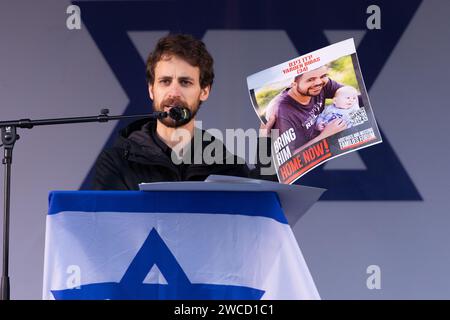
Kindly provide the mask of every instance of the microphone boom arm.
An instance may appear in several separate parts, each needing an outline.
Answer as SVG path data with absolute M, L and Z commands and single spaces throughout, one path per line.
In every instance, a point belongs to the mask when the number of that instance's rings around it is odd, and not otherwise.
M 130 115 L 124 115 L 108 116 L 109 109 L 102 109 L 101 114 L 97 116 L 79 117 L 66 118 L 46 119 L 36 120 L 24 119 L 9 121 L 0 121 L 0 128 L 5 127 L 27 128 L 30 129 L 36 126 L 47 125 L 66 124 L 77 123 L 100 122 L 107 122 L 111 120 L 130 119 L 139 118 L 160 119 L 164 118 L 168 116 L 167 112 L 154 112 L 150 114 Z

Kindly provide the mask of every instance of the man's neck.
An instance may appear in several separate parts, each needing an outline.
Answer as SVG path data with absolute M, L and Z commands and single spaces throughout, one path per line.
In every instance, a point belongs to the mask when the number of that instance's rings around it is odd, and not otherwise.
M 164 124 L 159 121 L 157 121 L 156 133 L 161 140 L 168 146 L 172 149 L 176 148 L 177 149 L 182 148 L 190 142 L 193 136 L 194 132 L 194 118 L 190 122 L 180 127 L 174 128 L 165 126 Z
M 292 88 L 288 90 L 288 95 L 298 102 L 303 105 L 307 105 L 309 104 L 311 100 L 311 96 L 301 95 L 303 94 L 298 93 L 298 91 L 293 88 Z

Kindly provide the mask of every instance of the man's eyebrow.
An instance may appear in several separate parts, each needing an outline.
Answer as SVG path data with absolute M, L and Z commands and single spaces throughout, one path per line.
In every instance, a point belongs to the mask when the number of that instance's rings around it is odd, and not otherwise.
M 178 80 L 181 81 L 190 81 L 194 82 L 194 78 L 189 76 L 182 76 L 178 77 Z M 171 76 L 160 76 L 156 79 L 161 80 L 171 80 L 174 78 Z
M 178 78 L 181 80 L 187 80 L 194 81 L 194 78 L 189 76 L 182 76 Z
M 318 78 L 322 78 L 328 76 L 328 72 L 327 72 L 323 74 L 321 74 L 321 75 L 317 77 L 313 77 L 307 78 L 307 82 L 308 81 Z

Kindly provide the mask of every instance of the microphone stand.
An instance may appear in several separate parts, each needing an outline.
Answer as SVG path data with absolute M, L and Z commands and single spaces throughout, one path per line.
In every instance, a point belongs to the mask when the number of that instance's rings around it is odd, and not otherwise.
M 10 300 L 9 258 L 9 238 L 10 210 L 11 176 L 12 154 L 15 143 L 20 137 L 17 133 L 17 128 L 24 128 L 31 129 L 35 126 L 63 124 L 97 122 L 106 122 L 113 120 L 141 118 L 160 119 L 164 118 L 168 116 L 168 112 L 154 112 L 150 114 L 112 116 L 108 116 L 109 109 L 102 109 L 100 115 L 96 116 L 35 120 L 25 119 L 9 121 L 0 121 L 1 141 L 0 147 L 4 146 L 4 157 L 2 163 L 5 165 L 4 170 L 4 205 L 3 228 L 3 253 L 2 268 L 1 285 L 0 300 Z

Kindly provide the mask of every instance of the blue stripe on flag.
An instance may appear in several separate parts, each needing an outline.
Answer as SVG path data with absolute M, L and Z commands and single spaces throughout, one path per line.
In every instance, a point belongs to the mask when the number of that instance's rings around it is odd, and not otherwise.
M 148 212 L 167 213 L 193 213 L 216 214 L 233 214 L 268 217 L 284 224 L 288 223 L 282 209 L 276 192 L 263 192 L 229 191 L 225 192 L 215 191 L 99 191 L 52 191 L 49 196 L 49 215 L 70 211 L 85 212 L 124 212 L 131 213 L 135 212 L 142 213 Z

